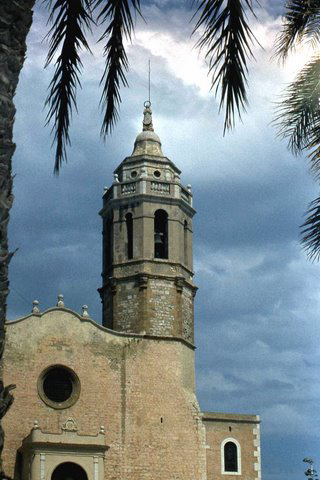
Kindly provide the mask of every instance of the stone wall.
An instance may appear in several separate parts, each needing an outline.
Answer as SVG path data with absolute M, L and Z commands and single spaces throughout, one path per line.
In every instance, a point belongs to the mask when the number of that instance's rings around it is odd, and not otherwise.
M 77 422 L 80 435 L 96 435 L 102 424 L 105 428 L 105 439 L 108 446 L 105 459 L 105 479 L 139 480 L 143 479 L 164 480 L 170 479 L 193 480 L 205 478 L 205 435 L 194 391 L 194 351 L 181 342 L 170 339 L 160 341 L 136 335 L 129 336 L 112 332 L 63 308 L 55 308 L 42 315 L 34 315 L 7 325 L 7 347 L 4 360 L 4 378 L 6 383 L 16 383 L 15 401 L 4 421 L 6 444 L 4 452 L 4 462 L 7 473 L 13 476 L 18 470 L 16 453 L 25 437 L 29 434 L 35 420 L 43 432 L 60 433 L 64 422 L 71 417 Z M 80 398 L 73 406 L 60 410 L 49 407 L 40 398 L 37 385 L 38 379 L 44 369 L 55 364 L 63 365 L 73 370 L 79 378 L 81 386 Z
M 193 344 L 194 339 L 193 332 L 193 307 L 194 289 L 177 276 L 172 278 L 142 274 L 138 274 L 129 278 L 113 279 L 113 286 L 107 286 L 103 295 L 104 301 L 104 325 L 117 331 L 123 332 L 144 333 L 155 336 L 166 336 L 179 337 Z
M 209 413 L 205 413 L 203 419 L 206 430 L 207 454 L 207 475 L 208 479 L 233 480 L 239 477 L 248 480 L 260 480 L 261 476 L 260 443 L 260 421 L 259 417 L 255 415 L 235 414 Z M 222 445 L 226 440 L 238 443 L 240 447 L 240 462 L 241 466 L 238 473 L 227 473 L 223 472 Z

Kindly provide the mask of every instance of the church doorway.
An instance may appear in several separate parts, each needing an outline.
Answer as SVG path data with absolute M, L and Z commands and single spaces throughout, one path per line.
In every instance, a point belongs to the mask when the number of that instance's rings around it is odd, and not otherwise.
M 65 462 L 56 467 L 51 477 L 51 480 L 88 480 L 87 474 L 83 468 L 76 464 L 71 462 Z

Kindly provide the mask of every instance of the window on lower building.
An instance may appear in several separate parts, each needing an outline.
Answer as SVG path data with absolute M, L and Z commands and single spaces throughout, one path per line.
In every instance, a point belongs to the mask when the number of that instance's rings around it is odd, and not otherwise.
M 224 470 L 227 472 L 238 472 L 238 460 L 237 447 L 235 443 L 230 441 L 224 445 Z

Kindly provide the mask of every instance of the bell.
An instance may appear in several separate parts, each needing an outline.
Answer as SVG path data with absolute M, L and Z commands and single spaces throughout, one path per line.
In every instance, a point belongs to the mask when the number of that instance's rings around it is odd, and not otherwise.
M 155 245 L 162 245 L 164 243 L 163 236 L 164 234 L 161 232 L 155 232 L 154 237 Z

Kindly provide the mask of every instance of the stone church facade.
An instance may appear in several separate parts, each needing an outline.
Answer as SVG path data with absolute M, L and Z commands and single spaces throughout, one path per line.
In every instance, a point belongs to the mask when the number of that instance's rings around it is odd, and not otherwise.
M 194 214 L 191 186 L 184 187 L 180 181 L 180 170 L 162 152 L 160 139 L 153 130 L 150 103 L 145 103 L 143 130 L 136 138 L 133 153 L 116 168 L 113 185 L 104 191 L 101 215 L 103 223 L 103 259 L 102 286 L 99 290 L 102 302 L 102 325 L 95 323 L 89 316 L 87 307 L 79 314 L 66 308 L 61 294 L 56 306 L 40 313 L 38 302 L 34 302 L 32 313 L 26 317 L 7 323 L 7 342 L 3 364 L 4 384 L 17 384 L 14 403 L 3 421 L 6 437 L 3 459 L 6 472 L 16 480 L 236 480 L 257 480 L 261 478 L 260 455 L 259 416 L 251 415 L 201 412 L 195 393 L 194 366 L 194 319 L 193 306 L 196 289 L 192 281 L 192 218 Z

